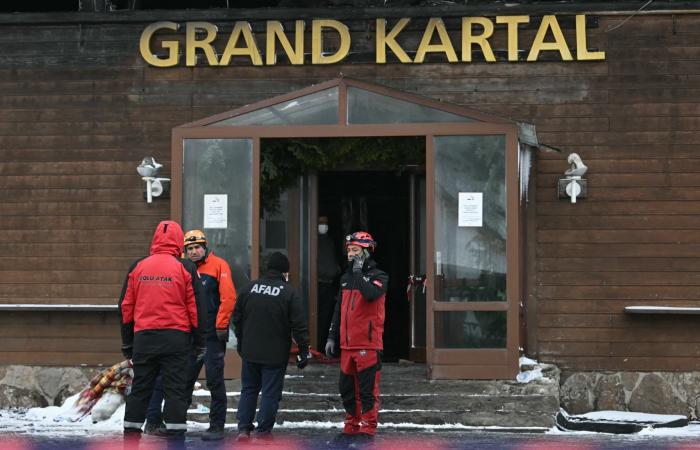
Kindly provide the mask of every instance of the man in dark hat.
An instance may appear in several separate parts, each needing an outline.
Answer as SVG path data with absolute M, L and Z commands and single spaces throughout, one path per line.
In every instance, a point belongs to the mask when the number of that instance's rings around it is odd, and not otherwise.
M 309 343 L 307 322 L 300 298 L 293 288 L 288 284 L 289 262 L 286 256 L 278 252 L 269 255 L 266 271 L 262 277 L 252 282 L 238 297 L 233 314 L 234 331 L 237 338 L 237 349 L 242 359 L 241 382 L 241 394 L 237 409 L 238 429 L 238 440 L 248 440 L 253 429 L 257 437 L 269 437 L 275 423 L 277 410 L 281 399 L 286 368 L 290 353 L 292 335 L 299 347 L 298 369 L 303 369 L 307 364 Z M 260 408 L 257 417 L 257 428 L 253 424 L 257 403 L 257 397 L 262 391 Z

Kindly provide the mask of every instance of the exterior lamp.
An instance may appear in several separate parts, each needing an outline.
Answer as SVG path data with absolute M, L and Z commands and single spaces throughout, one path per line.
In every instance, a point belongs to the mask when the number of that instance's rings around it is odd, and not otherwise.
M 163 165 L 156 162 L 152 156 L 146 156 L 137 167 L 137 171 L 138 173 L 146 183 L 146 190 L 145 192 L 147 203 L 152 203 L 152 199 L 155 197 L 166 197 L 169 190 L 170 178 L 158 178 L 157 175 Z
M 570 198 L 572 204 L 577 202 L 577 198 L 586 198 L 587 194 L 587 180 L 582 177 L 587 172 L 588 168 L 583 162 L 580 156 L 576 153 L 570 153 L 567 160 L 571 167 L 564 172 L 565 178 L 558 179 L 558 198 Z

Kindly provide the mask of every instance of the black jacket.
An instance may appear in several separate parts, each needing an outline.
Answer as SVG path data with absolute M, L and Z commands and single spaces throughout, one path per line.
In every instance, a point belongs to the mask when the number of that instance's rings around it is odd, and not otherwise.
M 251 282 L 238 297 L 233 314 L 234 331 L 238 341 L 238 350 L 245 361 L 261 364 L 278 366 L 287 364 L 290 352 L 292 334 L 300 349 L 307 350 L 309 342 L 307 322 L 300 298 L 293 288 L 285 280 L 280 272 L 270 271 L 257 280 Z

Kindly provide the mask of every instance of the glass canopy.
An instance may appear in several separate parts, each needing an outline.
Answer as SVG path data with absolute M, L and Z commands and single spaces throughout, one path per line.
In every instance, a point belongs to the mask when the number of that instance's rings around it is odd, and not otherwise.
M 336 87 L 303 96 L 277 104 L 211 124 L 213 126 L 273 125 L 326 125 L 338 123 L 338 88 Z
M 379 94 L 364 89 L 353 87 L 348 87 L 348 123 L 353 124 L 409 123 L 431 123 L 442 122 L 461 123 L 474 122 L 473 119 L 426 106 Z
M 391 90 L 376 91 L 348 84 L 344 90 L 339 86 L 319 86 L 316 91 L 290 99 L 287 97 L 277 103 L 262 103 L 258 109 L 251 110 L 255 105 L 245 107 L 245 112 L 232 111 L 226 118 L 203 123 L 206 126 L 248 126 L 341 125 L 385 124 L 438 123 L 471 123 L 484 121 L 480 114 L 475 111 L 474 117 L 448 111 L 449 107 L 433 100 L 423 99 L 417 100 L 407 95 L 393 95 Z

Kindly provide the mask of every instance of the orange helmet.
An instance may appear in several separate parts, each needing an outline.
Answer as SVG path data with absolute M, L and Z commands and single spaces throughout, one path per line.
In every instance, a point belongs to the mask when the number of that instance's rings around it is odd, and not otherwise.
M 195 229 L 196 230 L 191 230 L 187 232 L 184 236 L 184 246 L 186 247 L 192 244 L 200 244 L 206 247 L 207 243 L 206 236 L 201 230 Z
M 377 243 L 369 233 L 364 231 L 358 231 L 346 236 L 345 241 L 345 245 L 346 249 L 349 245 L 356 245 L 361 247 L 366 248 L 373 253 L 377 245 Z

